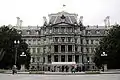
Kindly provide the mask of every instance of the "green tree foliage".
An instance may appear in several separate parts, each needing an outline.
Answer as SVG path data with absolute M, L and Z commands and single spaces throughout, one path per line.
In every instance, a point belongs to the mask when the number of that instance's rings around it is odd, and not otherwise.
M 18 33 L 16 29 L 14 28 L 10 28 L 7 26 L 4 26 L 0 27 L 0 68 L 8 69 L 13 67 L 12 66 L 15 64 L 15 60 L 16 46 L 17 48 L 17 66 L 19 69 L 21 64 L 25 64 L 27 69 L 28 67 L 29 69 L 30 58 L 30 54 L 28 49 L 28 45 L 21 39 L 21 35 L 19 34 Z M 25 53 L 27 56 L 23 58 L 20 56 L 22 53 L 22 52 L 26 52 Z M 19 40 L 20 42 L 20 44 L 16 45 L 14 43 L 15 40 Z
M 109 34 L 100 41 L 100 45 L 99 45 L 97 49 L 96 47 L 96 51 L 94 61 L 99 68 L 103 65 L 101 64 L 107 64 L 108 66 L 108 68 L 120 68 L 120 26 L 118 25 L 114 25 L 112 29 L 109 30 Z M 104 51 L 107 55 L 108 56 L 101 56 L 101 55 Z

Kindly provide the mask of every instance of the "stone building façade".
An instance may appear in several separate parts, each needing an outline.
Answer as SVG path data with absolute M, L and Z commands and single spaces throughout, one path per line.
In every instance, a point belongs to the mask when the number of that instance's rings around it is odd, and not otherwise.
M 49 14 L 49 21 L 47 21 L 46 17 L 43 17 L 44 21 L 44 25 L 42 26 L 31 26 L 23 27 L 25 26 L 19 27 L 22 25 L 18 26 L 17 27 L 17 28 L 20 34 L 22 34 L 22 37 L 26 42 L 29 46 L 29 49 L 31 53 L 31 60 L 30 69 L 44 70 L 47 71 L 70 71 L 73 66 L 77 67 L 77 70 L 83 70 L 83 67 L 85 70 L 94 69 L 96 68 L 94 62 L 93 64 L 94 53 L 95 49 L 99 44 L 100 39 L 107 35 L 109 27 L 108 25 L 106 26 L 84 26 L 82 22 L 82 17 L 83 19 L 82 15 L 79 20 L 79 22 L 77 18 L 79 16 L 77 14 L 69 13 L 63 11 L 53 14 Z M 18 22 L 19 24 L 19 20 L 18 18 Z

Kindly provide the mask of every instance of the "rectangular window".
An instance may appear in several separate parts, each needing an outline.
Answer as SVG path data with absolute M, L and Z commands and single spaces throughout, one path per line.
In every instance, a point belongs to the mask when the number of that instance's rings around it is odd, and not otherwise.
M 75 50 L 77 53 L 78 47 L 78 46 L 75 46 Z
M 68 62 L 72 62 L 72 55 L 68 55 Z
M 72 45 L 68 45 L 68 52 L 72 52 Z
M 54 45 L 54 51 L 57 52 L 58 52 L 58 45 Z
M 54 61 L 57 62 L 58 62 L 58 55 L 54 55 Z
M 48 63 L 51 63 L 51 55 L 48 55 Z
M 75 62 L 78 63 L 79 61 L 79 55 L 75 55 Z
M 65 62 L 65 55 L 61 55 L 61 62 Z
M 65 45 L 61 45 L 61 52 L 65 52 Z

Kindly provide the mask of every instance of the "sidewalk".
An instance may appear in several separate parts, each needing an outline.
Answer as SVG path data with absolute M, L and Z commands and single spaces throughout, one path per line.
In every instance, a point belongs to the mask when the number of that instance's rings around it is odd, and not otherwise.
M 120 69 L 113 69 L 103 72 L 102 71 L 99 73 L 104 74 L 120 74 Z
M 93 72 L 95 71 L 91 72 L 93 71 L 80 72 L 70 73 L 72 72 L 45 72 L 42 74 L 39 75 L 79 75 L 92 74 L 120 74 L 120 70 L 109 70 L 105 72 L 100 71 L 102 72 Z M 20 71 L 22 72 L 17 72 L 17 74 L 29 74 L 29 72 L 26 72 L 22 71 L 24 72 Z M 5 74 L 12 74 L 12 71 L 10 70 L 5 72 L 3 73 Z

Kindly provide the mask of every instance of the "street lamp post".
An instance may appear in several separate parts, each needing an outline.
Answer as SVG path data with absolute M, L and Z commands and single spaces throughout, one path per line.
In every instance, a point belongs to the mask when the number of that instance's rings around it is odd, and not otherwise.
M 16 68 L 17 58 L 17 48 L 20 42 L 19 39 L 17 42 L 16 39 L 14 42 L 16 51 L 15 49 L 15 61 L 14 65 Z
M 103 71 L 107 71 L 107 64 L 106 63 L 104 64 L 103 62 Z M 107 55 L 104 51 L 101 55 L 101 57 L 107 57 Z
M 89 69 L 89 63 L 90 61 L 88 59 L 88 71 Z
M 84 54 L 82 52 L 82 64 L 81 68 L 82 66 L 82 71 L 85 71 L 84 59 Z
M 44 67 L 45 60 L 45 55 L 44 57 L 45 53 L 45 46 L 43 49 L 43 72 L 44 70 L 45 65 Z

